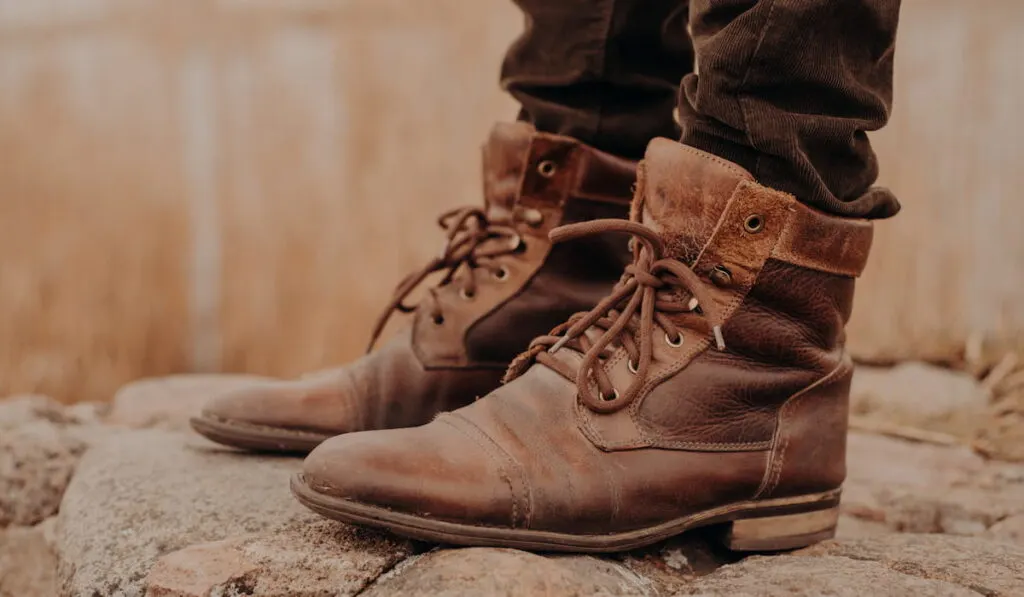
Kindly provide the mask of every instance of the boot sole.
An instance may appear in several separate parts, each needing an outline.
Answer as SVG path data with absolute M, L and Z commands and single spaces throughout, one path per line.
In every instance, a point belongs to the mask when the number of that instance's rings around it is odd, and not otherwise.
M 683 517 L 645 529 L 602 535 L 580 535 L 543 531 L 478 526 L 436 520 L 389 510 L 323 494 L 309 487 L 300 473 L 291 478 L 291 489 L 295 497 L 305 506 L 326 517 L 355 525 L 385 529 L 397 535 L 431 542 L 467 546 L 507 547 L 538 551 L 601 553 L 616 552 L 643 547 L 701 527 L 720 526 L 714 537 L 731 551 L 779 551 L 800 548 L 834 537 L 839 514 L 840 489 L 810 495 L 733 503 Z
M 254 424 L 213 418 L 205 416 L 190 418 L 190 426 L 198 433 L 219 444 L 251 451 L 290 454 L 307 454 L 324 441 L 334 436 L 331 434 L 258 425 Z

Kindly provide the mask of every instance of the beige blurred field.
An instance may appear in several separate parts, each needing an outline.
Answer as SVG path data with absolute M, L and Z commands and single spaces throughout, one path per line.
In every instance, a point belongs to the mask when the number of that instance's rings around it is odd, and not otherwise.
M 362 350 L 372 318 L 397 279 L 439 246 L 433 216 L 444 207 L 479 200 L 478 146 L 493 120 L 513 118 L 516 106 L 496 86 L 501 55 L 523 24 L 509 0 L 407 2 L 396 0 L 132 0 L 0 0 L 0 393 L 45 392 L 67 401 L 107 398 L 120 384 L 137 377 L 187 371 L 242 371 L 289 376 L 351 358 Z M 892 127 L 874 137 L 883 162 L 883 182 L 895 188 L 906 208 L 900 218 L 879 226 L 872 267 L 862 284 L 850 340 L 858 358 L 875 361 L 914 358 L 953 360 L 1024 344 L 1024 204 L 1018 199 L 1024 183 L 1024 130 L 1019 113 L 1024 101 L 1024 6 L 1015 0 L 987 0 L 984 10 L 959 0 L 905 0 L 898 55 L 897 96 Z

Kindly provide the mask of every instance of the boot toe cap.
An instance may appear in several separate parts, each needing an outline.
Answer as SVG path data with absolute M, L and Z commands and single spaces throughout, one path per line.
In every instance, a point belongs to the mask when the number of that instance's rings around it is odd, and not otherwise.
M 320 445 L 305 459 L 302 478 L 308 488 L 323 495 L 412 515 L 447 521 L 506 526 L 513 524 L 513 490 L 506 467 L 493 456 L 493 447 L 485 448 L 450 423 L 447 415 L 425 426 L 415 428 L 354 433 L 333 438 Z

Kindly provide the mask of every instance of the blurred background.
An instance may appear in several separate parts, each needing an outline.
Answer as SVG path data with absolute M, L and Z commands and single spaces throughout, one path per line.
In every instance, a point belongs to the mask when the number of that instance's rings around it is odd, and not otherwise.
M 523 25 L 510 0 L 288 0 L 0 0 L 0 395 L 38 391 L 68 402 L 108 399 L 121 384 L 140 377 L 192 371 L 250 372 L 288 376 L 344 361 L 362 352 L 371 321 L 401 275 L 424 262 L 442 241 L 432 219 L 447 206 L 480 201 L 479 146 L 494 120 L 514 118 L 515 106 L 496 86 L 501 55 Z M 850 333 L 854 355 L 863 362 L 932 361 L 979 373 L 1024 354 L 1024 201 L 1024 124 L 1024 4 L 1015 0 L 905 0 L 897 56 L 896 97 L 892 125 L 873 137 L 882 162 L 882 183 L 893 188 L 905 206 L 899 218 L 878 225 L 871 266 L 862 280 Z

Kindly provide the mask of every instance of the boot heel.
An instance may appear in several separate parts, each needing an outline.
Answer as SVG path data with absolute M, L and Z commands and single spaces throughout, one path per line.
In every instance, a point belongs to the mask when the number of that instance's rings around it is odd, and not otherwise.
M 801 548 L 834 537 L 839 515 L 838 505 L 828 508 L 810 512 L 750 517 L 733 521 L 724 528 L 722 541 L 727 548 L 733 551 L 774 551 Z

